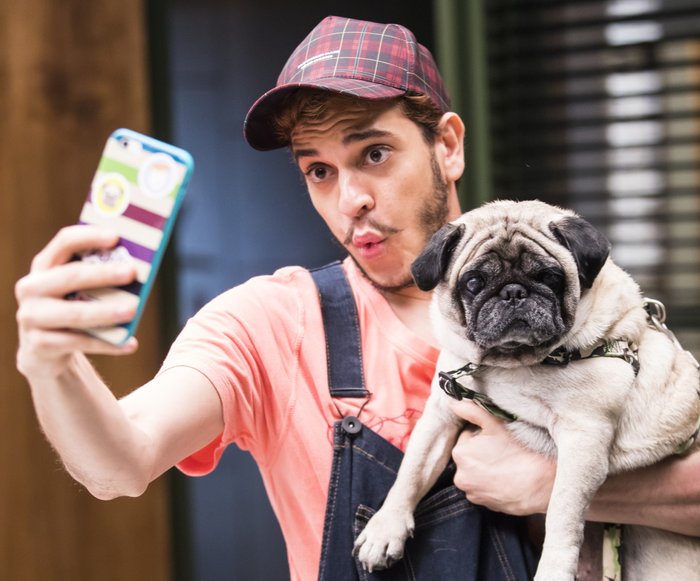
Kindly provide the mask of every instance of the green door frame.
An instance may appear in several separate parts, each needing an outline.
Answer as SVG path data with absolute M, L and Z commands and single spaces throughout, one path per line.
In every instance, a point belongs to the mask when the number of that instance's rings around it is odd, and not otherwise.
M 465 211 L 494 198 L 491 162 L 490 122 L 486 36 L 484 10 L 484 0 L 434 0 L 436 56 L 452 99 L 452 109 L 460 114 L 466 125 L 465 149 L 467 166 L 459 188 L 460 200 Z

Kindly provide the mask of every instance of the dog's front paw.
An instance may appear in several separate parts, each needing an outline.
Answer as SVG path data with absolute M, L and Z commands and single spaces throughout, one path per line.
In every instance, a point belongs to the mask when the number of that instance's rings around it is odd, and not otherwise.
M 536 573 L 534 577 L 534 581 L 575 581 L 576 565 L 577 559 L 572 564 L 571 559 L 567 559 L 564 555 L 553 556 L 544 550 L 542 556 L 538 565 Z
M 404 514 L 397 511 L 382 508 L 372 517 L 354 544 L 353 554 L 357 557 L 367 571 L 385 569 L 402 558 L 407 537 L 413 536 L 414 526 L 413 514 L 409 512 Z

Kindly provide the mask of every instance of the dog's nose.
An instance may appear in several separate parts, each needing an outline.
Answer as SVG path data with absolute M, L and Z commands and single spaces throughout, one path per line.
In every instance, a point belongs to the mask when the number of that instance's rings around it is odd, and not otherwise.
M 499 295 L 502 300 L 512 302 L 520 301 L 528 296 L 527 289 L 523 285 L 516 283 L 512 283 L 504 286 L 500 291 Z

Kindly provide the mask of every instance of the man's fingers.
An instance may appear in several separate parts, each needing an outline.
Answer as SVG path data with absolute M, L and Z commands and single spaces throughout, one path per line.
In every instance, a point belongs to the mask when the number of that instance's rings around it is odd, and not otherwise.
M 15 287 L 15 292 L 18 302 L 31 297 L 40 296 L 63 297 L 72 292 L 80 290 L 95 289 L 124 285 L 134 281 L 136 276 L 136 266 L 132 262 L 87 264 L 77 261 L 54 267 L 50 269 L 34 272 L 20 280 Z
M 451 408 L 454 413 L 471 424 L 477 426 L 483 431 L 487 431 L 491 429 L 503 429 L 503 421 L 489 412 L 480 405 L 471 400 L 454 401 L 450 403 Z
M 80 331 L 62 331 L 42 332 L 37 330 L 26 334 L 25 341 L 31 349 L 51 353 L 53 357 L 59 357 L 63 354 L 78 352 L 94 355 L 109 355 L 116 356 L 133 354 L 138 348 L 138 341 L 132 337 L 121 345 L 114 345 Z M 22 350 L 18 354 L 18 368 L 23 369 Z
M 100 227 L 84 225 L 73 225 L 61 229 L 47 245 L 37 254 L 32 262 L 31 271 L 35 272 L 45 270 L 58 265 L 63 264 L 71 260 L 72 256 L 79 252 L 92 249 L 106 250 L 112 247 L 117 243 L 119 238 L 116 233 Z
M 40 298 L 27 300 L 22 303 L 17 312 L 17 320 L 20 328 L 32 328 L 48 330 L 73 329 L 83 329 L 115 325 L 128 322 L 135 316 L 138 305 L 138 298 L 134 295 L 128 295 L 124 293 L 125 300 L 114 301 L 110 300 L 96 301 L 74 301 L 52 298 Z

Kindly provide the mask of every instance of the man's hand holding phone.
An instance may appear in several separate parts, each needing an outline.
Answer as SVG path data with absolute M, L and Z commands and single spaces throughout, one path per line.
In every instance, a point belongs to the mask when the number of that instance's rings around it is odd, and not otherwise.
M 83 332 L 91 328 L 123 324 L 133 319 L 138 307 L 138 298 L 135 294 L 130 304 L 125 302 L 66 300 L 68 294 L 96 288 L 128 285 L 136 279 L 136 268 L 133 262 L 95 262 L 74 260 L 75 256 L 88 251 L 113 249 L 119 240 L 118 234 L 97 226 L 78 225 L 64 228 L 37 254 L 32 263 L 30 272 L 16 284 L 15 292 L 19 307 L 17 313 L 20 341 L 17 365 L 23 373 L 35 375 L 54 372 L 54 364 L 63 365 L 63 359 L 74 352 L 117 355 L 133 353 L 138 345 L 133 337 L 121 345 L 113 345 Z
M 118 355 L 132 353 L 138 345 L 133 337 L 155 278 L 193 169 L 192 156 L 184 150 L 127 129 L 117 129 L 107 140 L 79 217 L 79 225 L 63 228 L 33 260 L 30 272 L 17 283 L 15 291 L 19 307 L 17 313 L 20 341 L 17 365 L 25 375 L 45 376 L 65 370 L 66 358 L 77 352 Z

